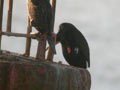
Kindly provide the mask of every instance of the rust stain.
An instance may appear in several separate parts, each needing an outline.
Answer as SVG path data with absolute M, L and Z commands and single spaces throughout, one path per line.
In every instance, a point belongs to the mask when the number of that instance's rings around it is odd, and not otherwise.
M 8 85 L 8 89 L 6 90 L 15 90 L 13 89 L 17 88 L 18 83 L 17 80 L 18 77 L 16 76 L 18 76 L 17 73 L 18 75 L 15 65 L 10 65 L 9 69 L 10 67 L 9 76 Z
M 41 74 L 48 72 L 44 69 L 40 68 L 39 67 L 37 71 L 41 73 L 43 73 Z
M 33 65 L 33 62 L 29 63 L 30 62 L 21 64 L 23 61 L 19 63 L 15 63 L 17 62 L 16 60 L 14 64 L 13 62 L 15 61 L 10 60 L 10 62 L 6 65 L 4 67 L 4 64 L 0 64 L 0 90 L 90 90 L 90 84 L 91 78 L 87 71 L 85 70 L 84 72 L 84 70 L 68 68 L 67 67 L 63 68 L 65 66 L 61 66 L 60 64 L 59 68 L 57 63 L 57 65 L 53 67 L 52 64 L 50 67 L 50 63 L 46 63 L 38 65 L 38 63 L 37 63 Z M 5 82 L 3 81 L 6 80 Z M 5 75 L 7 76 L 4 76 Z

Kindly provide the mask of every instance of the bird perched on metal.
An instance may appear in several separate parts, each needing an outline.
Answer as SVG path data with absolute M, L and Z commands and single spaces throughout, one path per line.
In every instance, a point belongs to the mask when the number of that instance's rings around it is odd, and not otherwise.
M 35 27 L 39 32 L 39 33 L 44 34 L 46 33 L 47 35 L 47 39 L 50 46 L 54 54 L 56 53 L 54 42 L 52 36 L 52 30 L 53 32 L 52 27 L 52 19 L 53 21 L 52 17 L 53 18 L 51 5 L 50 4 L 49 0 L 27 0 L 28 15 L 30 19 L 31 23 L 31 26 Z
M 62 46 L 62 49 L 63 55 L 66 60 L 70 65 L 82 68 L 83 68 L 87 69 L 85 68 L 90 67 L 90 58 L 89 47 L 87 42 L 85 38 L 82 34 L 75 26 L 70 23 L 62 23 L 59 27 L 59 32 L 57 34 L 57 42 L 60 42 Z

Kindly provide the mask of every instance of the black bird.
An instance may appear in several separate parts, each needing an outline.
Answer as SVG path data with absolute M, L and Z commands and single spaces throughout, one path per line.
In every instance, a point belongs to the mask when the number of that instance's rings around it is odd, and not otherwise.
M 70 23 L 62 23 L 59 27 L 59 32 L 57 33 L 57 37 L 56 41 L 61 43 L 62 47 L 62 49 L 63 55 L 66 60 L 70 65 L 82 68 L 83 68 L 87 69 L 85 68 L 90 67 L 90 58 L 89 47 L 87 42 L 85 38 L 82 34 L 75 26 Z
M 52 10 L 49 0 L 27 0 L 28 12 L 31 23 L 31 26 L 35 27 L 39 32 L 40 33 L 42 34 L 47 33 L 47 39 L 50 46 L 54 54 L 56 53 L 54 42 L 53 38 L 52 37 L 52 30 L 53 32 L 52 27 L 52 21 L 53 19 Z

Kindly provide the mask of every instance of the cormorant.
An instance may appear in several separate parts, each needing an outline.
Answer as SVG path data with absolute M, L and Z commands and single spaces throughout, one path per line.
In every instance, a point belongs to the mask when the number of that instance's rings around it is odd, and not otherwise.
M 90 67 L 90 58 L 89 47 L 87 42 L 84 36 L 83 35 L 73 24 L 69 23 L 62 23 L 59 27 L 59 31 L 56 36 L 57 36 L 57 37 L 56 41 L 61 43 L 62 47 L 62 49 L 63 55 L 66 60 L 70 65 L 82 68 L 83 68 L 87 69 L 85 68 Z
M 54 54 L 56 54 L 56 52 L 53 38 L 52 37 L 52 30 L 53 32 L 52 27 L 52 23 L 53 17 L 52 12 L 52 8 L 50 4 L 49 0 L 27 0 L 28 14 L 31 22 L 31 26 L 35 27 L 39 32 L 40 33 L 42 34 L 47 33 L 47 39 L 50 46 Z

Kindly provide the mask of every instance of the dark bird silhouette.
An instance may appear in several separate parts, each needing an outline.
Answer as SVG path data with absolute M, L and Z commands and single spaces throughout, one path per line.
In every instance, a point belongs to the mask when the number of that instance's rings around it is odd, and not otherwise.
M 57 34 L 57 42 L 60 42 L 62 46 L 62 49 L 63 55 L 66 60 L 70 65 L 82 68 L 83 68 L 87 69 L 85 68 L 90 67 L 90 59 L 89 48 L 88 44 L 86 40 L 80 31 L 73 25 L 69 23 L 62 23 L 59 27 L 59 32 Z
M 52 30 L 53 32 L 52 27 L 52 21 L 53 19 L 52 10 L 49 0 L 27 0 L 28 12 L 31 23 L 31 26 L 35 27 L 39 32 L 39 33 L 43 34 L 46 33 L 47 35 L 47 39 L 50 46 L 54 54 L 56 53 L 54 42 L 53 38 L 52 37 Z

